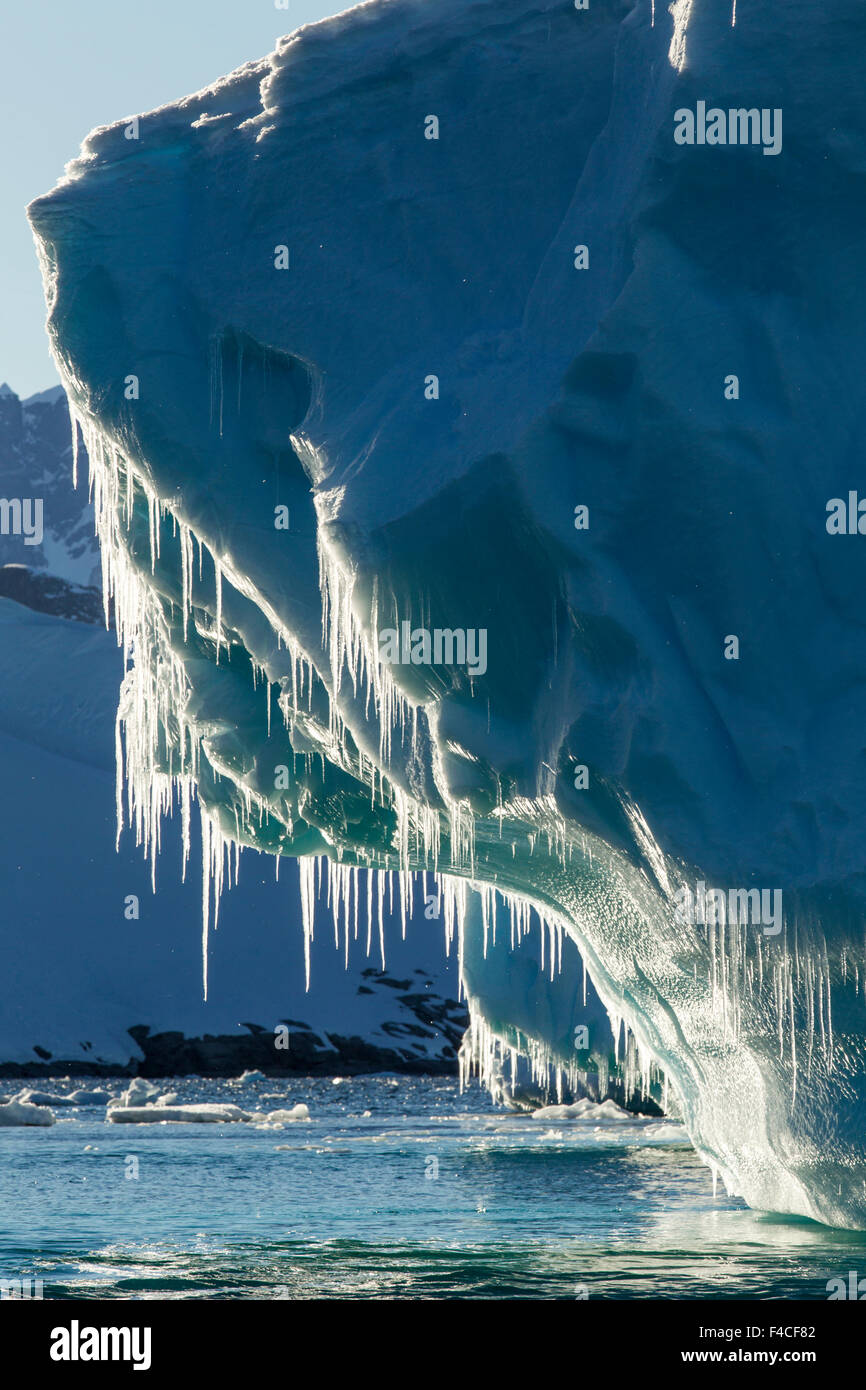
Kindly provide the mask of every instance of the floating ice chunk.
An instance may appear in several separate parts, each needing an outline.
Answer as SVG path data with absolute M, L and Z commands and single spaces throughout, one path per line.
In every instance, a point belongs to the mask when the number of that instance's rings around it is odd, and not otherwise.
M 112 1099 L 109 1091 L 98 1089 L 94 1090 L 78 1089 L 67 1095 L 25 1088 L 16 1094 L 14 1098 L 28 1104 L 58 1108 L 107 1104 Z
M 247 1121 L 251 1118 L 248 1113 L 231 1104 L 207 1103 L 199 1103 L 185 1106 L 152 1105 L 140 1106 L 119 1106 L 108 1109 L 107 1120 L 114 1123 L 160 1123 L 170 1121 L 182 1123 L 223 1123 Z
M 615 1104 L 611 1099 L 597 1104 L 586 1097 L 572 1104 L 546 1106 L 532 1112 L 532 1118 L 537 1120 L 552 1121 L 573 1120 L 593 1123 L 616 1122 L 614 1123 L 634 1122 L 636 1117 Z
M 234 1079 L 233 1084 L 241 1084 L 252 1081 L 262 1081 L 266 1079 L 265 1074 L 260 1070 L 254 1069 L 252 1070 L 245 1070 L 240 1077 Z
M 21 1126 L 49 1126 L 55 1124 L 55 1118 L 53 1113 L 50 1109 L 13 1098 L 4 1104 L 0 1104 L 0 1127 Z
M 15 1095 L 12 1099 L 26 1105 L 52 1107 L 68 1107 L 77 1103 L 70 1097 L 62 1095 L 28 1088 L 24 1088 Z
M 593 1118 L 598 1121 L 635 1122 L 637 1117 L 616 1104 L 612 1099 L 606 1099 L 597 1106 Z
M 179 1099 L 178 1093 L 173 1091 L 164 1094 L 158 1097 L 154 1104 L 157 1108 L 171 1107 L 176 1105 Z
M 108 1109 L 112 1110 L 119 1107 L 133 1107 L 148 1103 L 154 1100 L 159 1094 L 159 1088 L 141 1077 L 137 1077 L 132 1080 L 127 1088 L 119 1098 L 112 1099 L 108 1103 Z
M 303 1103 L 298 1103 L 290 1109 L 281 1109 L 271 1112 L 265 1116 L 265 1122 L 269 1124 L 279 1124 L 297 1121 L 309 1121 L 311 1117 L 307 1105 Z
M 651 1124 L 645 1125 L 642 1130 L 642 1141 L 649 1141 L 663 1140 L 668 1142 L 686 1145 L 690 1142 L 686 1131 L 683 1125 L 669 1120 L 664 1120 Z
M 68 1099 L 69 1103 L 79 1106 L 86 1106 L 107 1104 L 111 1099 L 111 1093 L 102 1089 L 89 1090 L 81 1088 L 72 1092 Z

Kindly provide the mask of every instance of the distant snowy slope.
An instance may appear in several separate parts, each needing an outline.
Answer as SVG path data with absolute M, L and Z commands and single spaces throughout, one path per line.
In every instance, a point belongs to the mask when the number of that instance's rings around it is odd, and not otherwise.
M 91 586 L 100 584 L 99 550 L 94 533 L 93 511 L 87 501 L 87 456 L 82 453 L 82 467 L 77 491 L 72 484 L 72 439 L 66 397 L 61 385 L 21 400 L 5 382 L 0 388 L 0 497 L 37 500 L 42 503 L 43 535 L 39 544 L 29 544 L 22 535 L 0 534 L 0 565 L 21 564 L 50 574 L 72 585 Z
M 287 862 L 276 885 L 272 859 L 246 856 L 239 885 L 224 895 L 218 931 L 211 936 L 209 1002 L 202 1002 L 201 883 L 194 869 L 182 885 L 180 857 L 172 845 L 159 867 L 159 894 L 153 896 L 149 869 L 128 831 L 116 853 L 113 725 L 122 664 L 112 633 L 0 601 L 0 1069 L 86 1070 L 139 1064 L 144 1071 L 238 1071 L 249 1065 L 332 1071 L 453 1067 L 467 1017 L 459 1002 L 457 959 L 446 959 L 442 923 L 421 918 L 404 944 L 397 924 L 386 914 L 386 968 L 383 972 L 377 937 L 368 956 L 365 932 L 351 945 L 348 969 L 324 909 L 311 961 L 311 990 L 306 993 L 296 865 Z M 274 1028 L 289 1020 L 289 1051 L 276 1050 Z M 131 894 L 138 898 L 138 919 L 126 918 Z

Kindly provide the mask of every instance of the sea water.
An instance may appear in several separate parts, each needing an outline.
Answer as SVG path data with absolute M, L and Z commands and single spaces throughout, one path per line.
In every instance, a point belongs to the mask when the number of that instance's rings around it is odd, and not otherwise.
M 559 1120 L 498 1110 L 478 1088 L 461 1093 L 452 1078 L 377 1077 L 219 1080 L 194 1078 L 164 1082 L 182 1104 L 216 1099 L 266 1111 L 305 1101 L 312 1119 L 275 1128 L 249 1124 L 106 1124 L 104 1106 L 56 1109 L 57 1123 L 48 1129 L 0 1129 L 0 1280 L 41 1280 L 45 1299 L 517 1298 L 522 1299 L 827 1299 L 827 1281 L 866 1268 L 866 1235 L 753 1212 L 719 1190 L 675 1123 L 650 1119 Z M 82 1082 L 41 1080 L 40 1089 L 68 1093 Z M 126 1082 L 86 1082 L 120 1094 Z M 0 1088 L 7 1099 L 21 1083 L 5 1081 Z

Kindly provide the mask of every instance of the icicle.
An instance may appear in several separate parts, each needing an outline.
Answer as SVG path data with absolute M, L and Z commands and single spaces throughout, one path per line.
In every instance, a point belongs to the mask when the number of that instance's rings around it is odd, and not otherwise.
M 377 869 L 376 873 L 378 893 L 378 921 L 380 956 L 382 970 L 386 969 L 385 949 L 384 914 L 385 872 Z
M 219 665 L 222 636 L 222 571 L 218 560 L 215 555 L 213 558 L 215 575 L 215 601 L 216 613 L 215 617 L 216 633 L 216 664 Z
M 311 974 L 311 947 L 314 935 L 315 902 L 316 896 L 315 877 L 319 864 L 318 856 L 307 856 L 298 860 L 302 921 L 304 940 L 305 984 L 306 990 L 309 991 Z
M 180 526 L 180 542 L 182 578 L 183 635 L 185 643 L 188 639 L 188 627 L 192 604 L 191 596 L 192 588 L 192 572 L 193 556 L 191 532 L 188 527 Z
M 77 417 L 71 403 L 69 412 L 72 435 L 72 475 L 73 487 L 77 490 L 78 485 L 79 467 L 79 431 Z

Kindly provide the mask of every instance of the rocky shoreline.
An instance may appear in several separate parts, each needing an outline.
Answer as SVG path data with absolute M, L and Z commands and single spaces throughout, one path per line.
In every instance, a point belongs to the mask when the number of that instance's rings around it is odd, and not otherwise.
M 34 1048 L 39 1060 L 24 1062 L 0 1062 L 0 1078 L 93 1077 L 178 1077 L 189 1076 L 234 1077 L 246 1070 L 258 1070 L 269 1076 L 347 1076 L 390 1071 L 408 1075 L 457 1075 L 457 1054 L 468 1019 L 461 1007 L 451 1001 L 441 1004 L 424 998 L 424 1012 L 437 1014 L 416 1025 L 407 1023 L 384 1025 L 386 1029 L 400 1030 L 400 1038 L 428 1035 L 431 1024 L 446 1037 L 438 1056 L 416 1055 L 407 1046 L 382 1047 L 358 1036 L 343 1036 L 332 1032 L 322 1035 L 298 1020 L 281 1020 L 288 1031 L 289 1046 L 283 1050 L 275 1046 L 275 1031 L 252 1023 L 244 1024 L 247 1034 L 187 1037 L 180 1031 L 153 1033 L 148 1025 L 138 1024 L 127 1030 L 144 1059 L 131 1056 L 126 1066 L 97 1059 L 55 1057 L 44 1048 Z

